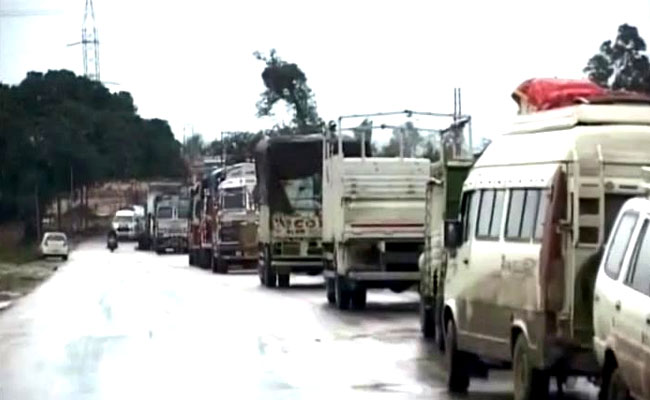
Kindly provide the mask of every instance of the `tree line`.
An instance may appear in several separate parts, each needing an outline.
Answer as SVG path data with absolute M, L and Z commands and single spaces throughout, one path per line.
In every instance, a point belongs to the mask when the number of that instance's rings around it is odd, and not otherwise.
M 131 95 L 127 92 L 112 93 L 100 83 L 64 70 L 29 73 L 21 83 L 13 86 L 0 83 L 0 222 L 9 220 L 26 222 L 31 239 L 35 237 L 36 220 L 35 215 L 38 208 L 50 203 L 59 193 L 69 191 L 72 183 L 77 187 L 115 179 L 139 179 L 185 176 L 185 166 L 181 157 L 181 144 L 176 141 L 168 123 L 159 119 L 143 119 L 138 114 Z

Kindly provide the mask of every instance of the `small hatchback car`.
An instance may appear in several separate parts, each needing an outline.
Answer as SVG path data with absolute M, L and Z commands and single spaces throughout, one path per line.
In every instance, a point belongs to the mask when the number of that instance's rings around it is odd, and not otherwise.
M 48 232 L 44 234 L 42 242 L 40 247 L 41 257 L 60 257 L 64 260 L 68 260 L 69 249 L 68 242 L 67 238 L 65 234 L 60 232 Z
M 627 200 L 620 211 L 604 252 L 596 282 L 594 298 L 594 347 L 602 369 L 601 399 L 650 399 L 650 197 Z

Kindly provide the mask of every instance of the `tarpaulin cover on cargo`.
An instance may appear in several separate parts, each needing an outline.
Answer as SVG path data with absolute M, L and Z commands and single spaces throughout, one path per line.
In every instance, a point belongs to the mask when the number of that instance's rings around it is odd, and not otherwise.
M 290 204 L 283 189 L 282 181 L 307 177 L 322 174 L 322 152 L 323 136 L 319 134 L 311 134 L 308 135 L 283 136 L 263 139 L 256 145 L 255 152 L 256 172 L 258 185 L 256 194 L 261 204 L 268 204 L 272 210 L 288 213 L 292 212 Z M 352 140 L 343 140 L 344 155 L 360 157 L 361 147 L 359 142 Z
M 543 78 L 536 78 L 525 81 L 516 89 L 512 95 L 513 99 L 517 102 L 520 108 L 518 113 L 525 114 L 567 106 L 575 104 L 581 99 L 587 99 L 597 97 L 602 97 L 609 92 L 590 81 L 580 80 L 549 79 Z

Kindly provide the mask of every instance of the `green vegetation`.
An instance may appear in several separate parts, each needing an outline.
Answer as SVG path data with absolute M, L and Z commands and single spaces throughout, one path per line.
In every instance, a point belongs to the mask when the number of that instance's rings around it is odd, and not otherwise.
M 35 245 L 28 244 L 25 244 L 10 248 L 8 247 L 0 246 L 0 262 L 5 262 L 13 264 L 21 264 L 32 261 L 37 259 L 39 255 L 37 249 Z
M 282 99 L 293 111 L 293 122 L 296 126 L 296 133 L 305 133 L 320 132 L 325 124 L 318 115 L 313 94 L 307 83 L 306 74 L 294 63 L 289 63 L 281 59 L 273 48 L 268 57 L 256 51 L 253 56 L 266 64 L 261 76 L 266 88 L 257 104 L 258 116 L 260 117 L 272 115 L 273 106 Z
M 601 44 L 599 52 L 590 59 L 584 70 L 590 80 L 603 87 L 612 89 L 633 91 L 650 94 L 650 63 L 646 51 L 646 43 L 640 36 L 636 27 L 624 24 L 619 27 L 617 36 L 614 41 L 608 40 Z
M 138 116 L 131 95 L 126 92 L 112 93 L 100 83 L 80 77 L 69 71 L 61 70 L 44 73 L 30 72 L 19 85 L 11 86 L 0 83 L 0 223 L 9 220 L 26 222 L 28 239 L 35 239 L 36 204 L 41 208 L 52 201 L 57 194 L 70 189 L 70 175 L 74 174 L 74 186 L 87 185 L 106 180 L 133 178 L 174 177 L 182 176 L 185 172 L 179 145 L 166 121 L 155 119 L 147 120 Z

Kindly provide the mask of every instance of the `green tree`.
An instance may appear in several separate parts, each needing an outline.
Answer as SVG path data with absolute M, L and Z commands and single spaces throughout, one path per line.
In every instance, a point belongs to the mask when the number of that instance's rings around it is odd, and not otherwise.
M 131 95 L 126 92 L 112 93 L 100 83 L 80 77 L 69 71 L 30 72 L 18 86 L 0 85 L 0 222 L 10 219 L 26 221 L 30 232 L 34 232 L 36 201 L 41 206 L 48 204 L 58 194 L 70 190 L 70 172 L 74 173 L 75 185 L 87 185 L 109 179 L 169 177 L 182 177 L 185 172 L 179 145 L 166 121 L 155 119 L 149 120 L 138 117 Z
M 372 142 L 372 136 L 373 122 L 368 119 L 364 119 L 360 124 L 360 125 L 352 129 L 354 136 L 356 140 L 361 141 L 364 137 L 367 142 Z
M 203 138 L 200 134 L 194 134 L 187 139 L 186 138 L 183 148 L 183 153 L 191 160 L 195 160 L 201 157 L 205 153 L 206 147 Z
M 220 156 L 223 154 L 224 146 L 225 144 L 226 160 L 229 165 L 230 164 L 245 162 L 253 157 L 254 147 L 259 139 L 265 134 L 262 132 L 255 133 L 247 132 L 230 132 L 223 136 L 223 142 L 219 139 L 212 141 L 207 149 L 207 153 L 213 156 Z
M 261 76 L 266 89 L 261 95 L 261 99 L 257 103 L 258 117 L 270 116 L 274 105 L 281 100 L 291 107 L 293 111 L 293 122 L 297 125 L 299 133 L 307 133 L 311 131 L 320 129 L 324 124 L 319 117 L 316 108 L 316 104 L 311 90 L 307 84 L 307 78 L 303 71 L 294 63 L 289 63 L 281 59 L 273 48 L 267 56 L 255 51 L 254 56 L 266 64 Z
M 641 92 L 650 94 L 650 65 L 646 51 L 646 44 L 639 34 L 637 28 L 624 23 L 618 29 L 618 33 L 614 41 L 608 40 L 602 43 L 598 53 L 591 58 L 583 70 L 591 81 L 603 87 L 615 90 L 625 90 Z
M 379 155 L 385 157 L 398 157 L 400 154 L 400 141 L 402 144 L 404 157 L 417 157 L 419 148 L 422 145 L 423 139 L 418 130 L 410 120 L 403 125 L 393 129 L 392 136 L 387 144 L 379 151 Z

